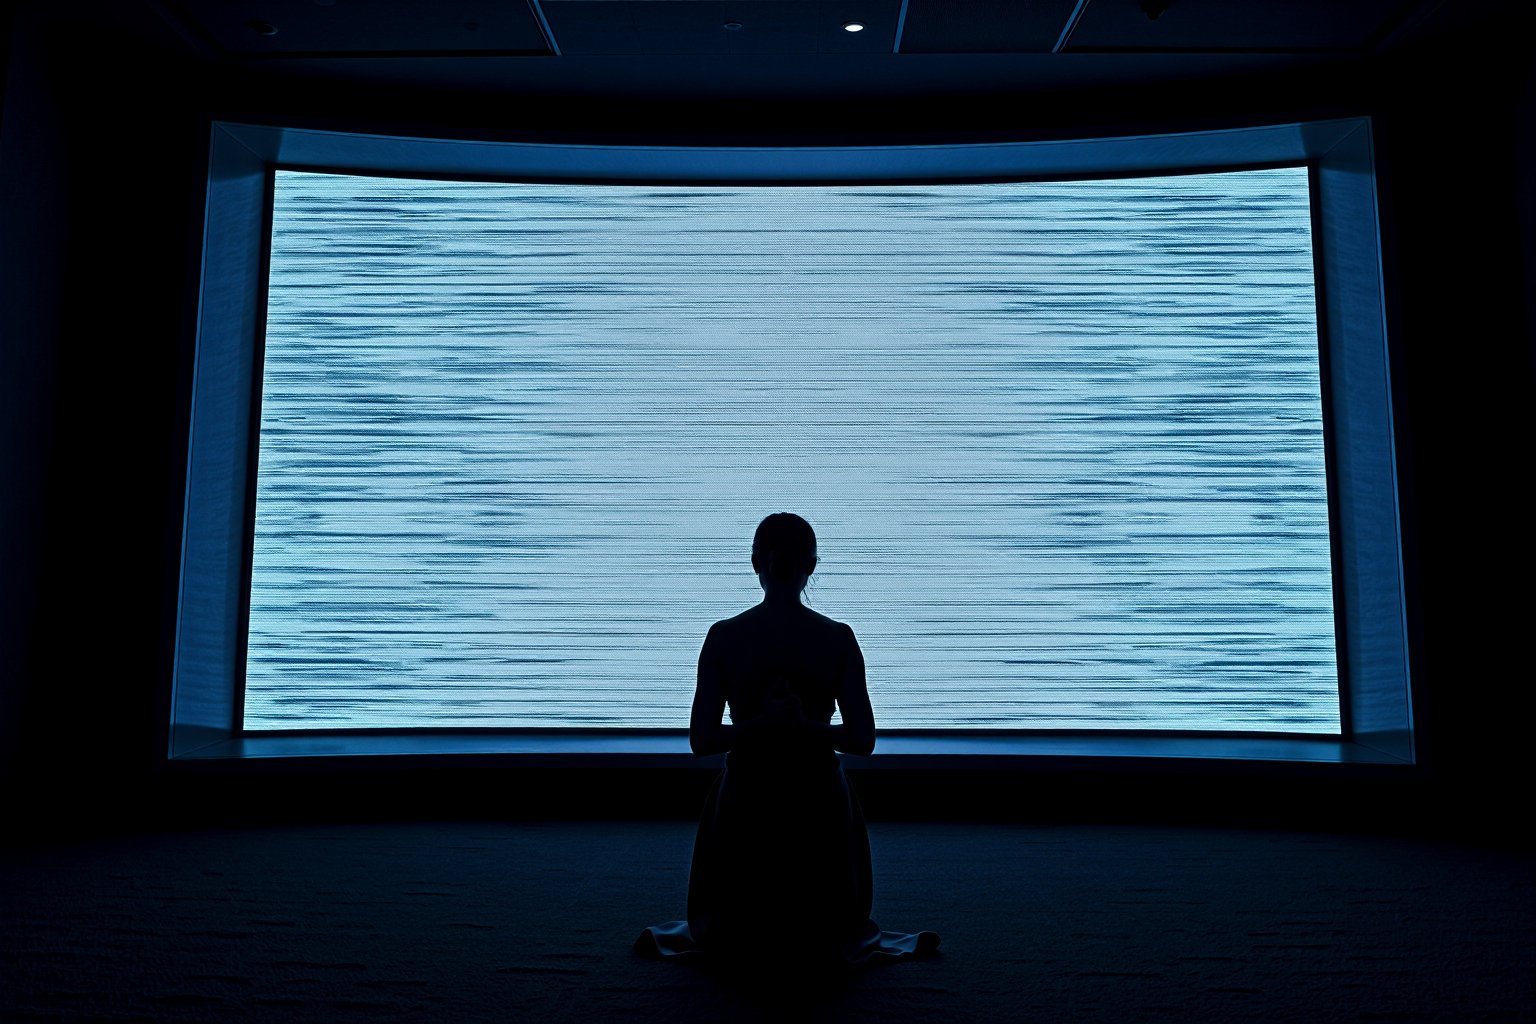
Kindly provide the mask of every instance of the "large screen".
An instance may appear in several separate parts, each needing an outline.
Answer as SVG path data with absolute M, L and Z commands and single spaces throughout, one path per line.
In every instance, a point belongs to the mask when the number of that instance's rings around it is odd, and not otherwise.
M 1304 167 L 1205 174 L 1036 183 L 702 187 L 443 181 L 281 171 L 275 173 L 244 702 L 246 729 L 477 727 L 686 727 L 699 647 L 710 624 L 761 599 L 748 559 L 753 528 L 770 511 L 797 511 L 818 530 L 821 560 L 805 601 L 857 632 L 878 722 L 882 728 L 1339 732 L 1340 710 L 1308 177 Z

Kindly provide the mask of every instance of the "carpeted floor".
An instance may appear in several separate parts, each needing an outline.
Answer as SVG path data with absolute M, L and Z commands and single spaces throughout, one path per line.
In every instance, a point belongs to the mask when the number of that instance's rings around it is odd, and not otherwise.
M 7 1021 L 102 1019 L 173 1021 L 788 1021 L 1361 1020 L 1531 1020 L 1536 1012 L 1536 937 L 1531 856 L 1525 852 L 1428 842 L 1320 834 L 1136 827 L 873 824 L 877 921 L 892 929 L 934 928 L 944 936 L 941 958 L 879 968 L 818 989 L 785 975 L 755 986 L 686 964 L 640 960 L 629 947 L 642 925 L 682 916 L 692 824 L 691 823 L 393 824 L 244 829 L 103 839 L 5 853 L 0 1017 Z

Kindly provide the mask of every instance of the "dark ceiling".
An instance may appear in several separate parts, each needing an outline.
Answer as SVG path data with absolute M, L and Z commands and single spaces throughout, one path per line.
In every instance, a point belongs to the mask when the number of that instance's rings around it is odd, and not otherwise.
M 1196 81 L 1250 73 L 1322 71 L 1414 51 L 1444 52 L 1480 35 L 1494 49 L 1510 47 L 1513 4 L 1491 0 L 127 0 L 76 0 L 57 16 L 96 19 L 184 56 L 260 76 L 544 95 L 740 97 L 925 97 Z
M 733 55 L 1191 53 L 1361 52 L 1384 44 L 1427 4 L 1418 0 L 828 0 L 435 0 L 163 0 L 167 10 L 209 48 L 224 56 L 251 59 L 279 57 L 488 56 Z

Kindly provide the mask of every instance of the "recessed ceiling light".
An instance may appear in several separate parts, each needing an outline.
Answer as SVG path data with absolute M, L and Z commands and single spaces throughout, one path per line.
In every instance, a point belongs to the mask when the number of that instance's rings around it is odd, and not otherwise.
M 272 36 L 278 33 L 278 29 L 269 22 L 253 19 L 246 23 L 246 27 L 251 31 L 257 34 L 265 36 Z
M 864 23 L 857 21 L 844 22 L 842 26 L 845 31 L 852 33 L 863 31 L 865 27 Z
M 726 22 L 723 26 L 724 29 L 728 31 L 740 31 L 744 26 L 738 22 Z

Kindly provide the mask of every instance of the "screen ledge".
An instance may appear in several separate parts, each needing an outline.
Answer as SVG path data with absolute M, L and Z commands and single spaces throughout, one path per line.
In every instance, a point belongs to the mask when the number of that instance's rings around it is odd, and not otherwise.
M 1047 762 L 1108 765 L 1128 760 L 1334 764 L 1411 765 L 1412 760 L 1362 742 L 1337 737 L 1054 734 L 905 734 L 881 737 L 875 754 L 867 757 L 843 756 L 844 764 L 851 769 L 995 769 L 1038 767 Z M 240 760 L 257 761 L 387 757 L 492 758 L 512 765 L 597 768 L 717 769 L 724 758 L 693 756 L 684 733 L 560 733 L 432 732 L 403 730 L 399 732 L 246 734 L 220 739 L 175 757 L 173 761 Z

